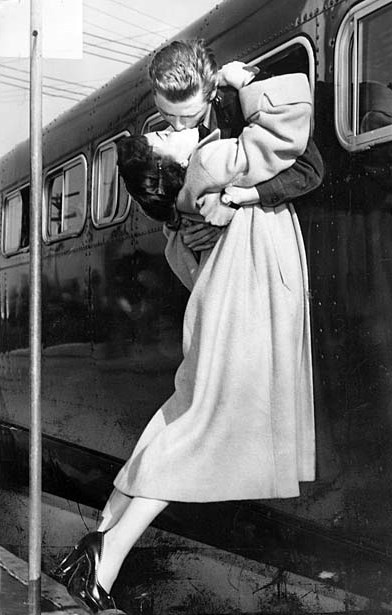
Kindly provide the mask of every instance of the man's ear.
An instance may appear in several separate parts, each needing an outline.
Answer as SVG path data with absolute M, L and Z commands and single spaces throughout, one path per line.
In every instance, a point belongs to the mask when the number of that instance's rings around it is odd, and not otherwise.
M 217 86 L 211 93 L 209 98 L 209 102 L 212 102 L 215 98 L 217 94 Z

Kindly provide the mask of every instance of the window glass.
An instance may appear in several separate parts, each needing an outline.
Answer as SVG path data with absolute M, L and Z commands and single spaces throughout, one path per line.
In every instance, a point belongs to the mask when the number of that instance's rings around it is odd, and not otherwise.
M 125 135 L 121 134 L 116 139 L 101 145 L 97 151 L 95 158 L 95 166 L 94 170 L 95 178 L 94 182 L 93 217 L 94 223 L 99 226 L 105 225 L 124 220 L 128 212 L 130 201 L 130 197 L 118 172 L 116 142 L 120 137 Z
M 304 45 L 299 43 L 295 43 L 290 45 L 279 51 L 280 50 L 275 51 L 272 55 L 262 58 L 260 63 L 256 65 L 260 68 L 260 72 L 256 79 L 261 79 L 266 77 L 300 72 L 305 73 L 309 78 L 310 74 L 309 57 L 308 52 Z
M 73 235 L 79 233 L 83 227 L 86 210 L 86 167 L 83 159 L 80 159 L 60 169 L 56 170 L 48 176 L 46 187 L 47 207 L 47 233 L 50 239 L 65 235 Z
M 354 98 L 353 100 L 354 82 L 354 37 L 351 37 L 349 44 L 349 52 L 348 75 L 348 82 L 351 86 L 347 88 L 347 103 L 348 119 L 348 123 L 353 132 L 354 119 L 353 110 Z
M 362 133 L 392 124 L 392 75 L 391 71 L 392 59 L 392 38 L 390 34 L 392 19 L 392 5 L 381 8 L 360 20 L 358 25 L 359 29 L 358 33 L 359 47 L 359 92 L 358 101 L 359 105 L 358 120 L 358 132 Z
M 62 204 L 63 190 L 63 178 L 62 174 L 55 177 L 52 177 L 49 183 L 48 192 L 49 214 L 49 236 L 55 236 L 61 234 L 62 224 L 62 214 L 63 208 Z
M 99 162 L 100 177 L 98 195 L 98 205 L 99 219 L 102 220 L 107 219 L 111 220 L 116 204 L 116 181 L 117 177 L 116 168 L 116 160 L 114 144 L 113 143 L 100 151 Z
M 20 193 L 17 194 L 6 200 L 4 212 L 4 225 L 5 229 L 4 236 L 4 251 L 7 253 L 14 252 L 18 250 L 20 246 L 20 241 L 22 221 L 22 206 L 23 208 L 22 199 Z
M 77 164 L 64 172 L 64 191 L 63 232 L 79 232 L 83 225 L 84 219 L 84 211 L 85 173 L 83 164 Z
M 149 132 L 158 131 L 166 129 L 170 125 L 167 121 L 163 119 L 159 113 L 156 113 L 148 119 L 145 123 L 142 130 L 142 134 L 149 133 Z
M 25 187 L 16 193 L 5 199 L 3 218 L 3 239 L 2 243 L 4 253 L 8 254 L 16 252 L 29 246 L 29 187 Z
M 118 198 L 118 217 L 124 217 L 127 211 L 128 205 L 130 198 L 129 194 L 126 189 L 123 179 L 119 175 Z

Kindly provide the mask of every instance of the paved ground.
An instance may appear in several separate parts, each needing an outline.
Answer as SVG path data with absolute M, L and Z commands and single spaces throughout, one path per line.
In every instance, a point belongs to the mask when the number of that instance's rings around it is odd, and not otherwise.
M 309 603 L 305 609 L 292 602 L 282 609 L 282 603 L 278 609 L 262 607 L 256 611 L 252 609 L 253 615 L 257 612 L 261 615 L 321 615 L 385 615 L 392 610 L 392 605 L 371 605 L 368 600 L 328 588 L 329 599 L 327 603 L 323 604 L 325 596 L 313 587 L 315 582 L 292 575 L 285 580 L 288 589 L 291 582 L 303 597 L 315 591 L 318 597 L 318 601 Z M 27 563 L 0 546 L 0 615 L 29 615 L 28 598 L 28 567 Z M 41 581 L 41 612 L 33 615 L 88 615 L 87 611 L 78 606 L 69 595 L 65 588 L 47 575 L 42 574 Z M 206 615 L 214 615 L 225 612 L 214 608 L 205 610 L 197 608 L 190 604 L 175 607 L 166 611 L 163 607 L 163 602 L 159 602 L 159 582 L 154 584 L 154 596 L 157 598 L 155 608 L 147 609 L 140 603 L 138 608 L 131 608 L 132 612 L 142 615 L 161 615 L 165 614 L 188 615 L 195 613 Z M 237 613 L 247 614 L 245 610 L 230 609 L 226 615 Z M 168 600 L 168 588 L 169 582 L 166 578 L 164 596 Z M 177 582 L 175 589 L 176 596 L 181 593 Z M 101 615 L 108 615 L 110 611 L 106 611 Z M 232 566 L 231 575 L 235 574 Z M 169 563 L 165 560 L 166 569 Z M 178 565 L 178 557 L 177 553 L 176 560 Z M 110 615 L 115 615 L 111 610 Z M 288 595 L 293 596 L 289 591 Z

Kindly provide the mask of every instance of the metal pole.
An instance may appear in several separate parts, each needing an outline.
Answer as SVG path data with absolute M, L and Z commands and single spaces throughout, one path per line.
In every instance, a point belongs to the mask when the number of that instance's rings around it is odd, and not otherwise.
M 30 229 L 30 321 L 29 325 L 30 343 L 30 484 L 29 529 L 29 589 L 28 593 L 29 615 L 39 615 L 41 611 L 41 538 L 42 452 L 41 429 L 41 266 L 42 186 L 42 13 L 41 0 L 31 0 L 30 15 L 31 54 L 30 65 Z

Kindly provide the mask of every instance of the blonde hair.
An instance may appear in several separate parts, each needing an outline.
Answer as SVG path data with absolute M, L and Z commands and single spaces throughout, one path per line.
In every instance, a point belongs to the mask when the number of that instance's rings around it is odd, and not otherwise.
M 218 84 L 218 67 L 213 52 L 208 48 L 202 39 L 186 41 L 174 41 L 157 52 L 153 58 L 149 68 L 149 73 L 154 94 L 159 93 L 171 102 L 182 102 L 195 95 L 201 90 L 206 100 L 210 99 Z

